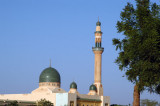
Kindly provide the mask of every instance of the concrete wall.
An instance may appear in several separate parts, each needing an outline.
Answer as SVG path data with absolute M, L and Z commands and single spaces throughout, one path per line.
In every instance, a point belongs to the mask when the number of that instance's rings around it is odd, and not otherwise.
M 54 106 L 68 106 L 68 93 L 56 93 L 56 105 Z
M 95 95 L 90 95 L 84 94 L 80 94 L 77 96 L 81 98 L 94 99 L 101 99 L 101 96 Z
M 101 96 L 101 100 L 102 102 L 101 106 L 105 106 L 105 104 L 109 104 L 107 105 L 110 106 L 110 97 L 108 96 Z
M 9 100 L 15 100 L 19 101 L 17 100 L 24 101 L 31 101 L 35 102 L 41 99 L 45 99 L 44 98 L 47 100 L 52 101 L 50 102 L 55 103 L 56 97 L 55 93 L 49 94 L 50 93 L 46 94 L 45 94 L 41 93 L 43 94 L 7 94 L 3 95 L 3 94 L 0 95 L 0 99 Z
M 106 96 L 90 95 L 82 94 L 78 94 L 78 95 L 75 93 L 46 93 L 42 92 L 44 93 L 39 93 L 23 94 L 1 94 L 0 97 L 1 100 L 15 100 L 19 101 L 17 100 L 24 101 L 31 101 L 35 102 L 41 99 L 45 99 L 44 98 L 47 100 L 51 101 L 54 105 L 55 106 L 70 106 L 70 103 L 73 102 L 74 104 L 74 106 L 77 106 L 77 96 L 81 98 L 92 99 L 98 99 L 102 101 L 101 106 L 105 106 L 106 103 L 108 103 L 108 106 L 110 105 L 110 97 Z
M 77 106 L 77 94 L 75 93 L 68 93 L 68 106 L 70 106 L 70 103 L 71 101 L 74 102 L 74 106 Z

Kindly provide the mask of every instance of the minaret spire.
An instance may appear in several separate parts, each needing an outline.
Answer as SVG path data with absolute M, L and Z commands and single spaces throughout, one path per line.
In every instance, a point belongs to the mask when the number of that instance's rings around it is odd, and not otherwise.
M 51 58 L 50 60 L 50 68 L 51 66 Z
M 98 18 L 98 22 L 96 24 L 95 40 L 95 47 L 92 48 L 93 51 L 95 55 L 95 64 L 94 79 L 94 84 L 97 88 L 97 95 L 98 95 L 102 96 L 103 94 L 103 90 L 101 78 L 101 69 L 102 59 L 101 61 L 102 57 L 102 54 L 104 50 L 104 48 L 100 46 L 103 46 L 101 45 L 102 39 L 101 24 L 100 20 L 99 22 L 99 16 Z
M 98 23 L 99 21 L 99 15 L 98 17 Z

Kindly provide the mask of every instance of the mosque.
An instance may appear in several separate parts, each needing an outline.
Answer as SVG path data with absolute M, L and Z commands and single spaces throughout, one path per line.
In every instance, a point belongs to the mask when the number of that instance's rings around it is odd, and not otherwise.
M 20 106 L 34 106 L 38 100 L 44 99 L 48 100 L 52 102 L 54 106 L 109 106 L 110 104 L 110 97 L 108 96 L 103 96 L 103 88 L 101 78 L 101 70 L 102 54 L 105 48 L 101 47 L 102 35 L 101 28 L 101 24 L 98 19 L 98 22 L 96 23 L 95 42 L 95 47 L 92 48 L 94 54 L 95 54 L 94 83 L 89 88 L 89 93 L 87 94 L 80 94 L 77 89 L 77 85 L 76 82 L 72 82 L 70 85 L 70 89 L 68 92 L 62 89 L 61 86 L 61 78 L 59 73 L 56 69 L 51 67 L 51 66 L 47 68 L 42 71 L 39 77 L 39 87 L 31 92 L 30 94 L 0 94 L 0 106 L 4 106 L 4 105 L 16 100 Z

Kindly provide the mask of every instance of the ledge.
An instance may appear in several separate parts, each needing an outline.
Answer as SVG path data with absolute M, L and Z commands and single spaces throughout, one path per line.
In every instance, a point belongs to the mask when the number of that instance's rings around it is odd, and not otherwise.
M 94 99 L 82 98 L 78 98 L 76 99 L 80 101 L 84 101 L 95 102 L 101 102 L 101 100 L 99 99 Z
M 104 48 L 102 47 L 92 47 L 92 50 L 95 51 L 104 51 Z
M 98 33 L 103 34 L 101 31 L 97 31 L 94 33 Z

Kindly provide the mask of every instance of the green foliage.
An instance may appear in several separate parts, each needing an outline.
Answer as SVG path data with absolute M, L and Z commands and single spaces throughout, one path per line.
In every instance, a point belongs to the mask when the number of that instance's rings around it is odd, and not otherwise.
M 109 106 L 127 106 L 129 105 L 124 105 L 113 104 L 111 105 Z
M 143 99 L 145 100 L 141 100 L 141 106 L 156 106 L 160 105 L 159 103 L 158 105 L 158 102 L 153 100 Z
M 37 106 L 53 106 L 53 102 L 52 104 L 51 102 L 46 100 L 47 99 L 42 99 L 38 101 L 37 102 Z
M 155 3 L 151 4 L 149 0 L 136 0 L 136 9 L 132 4 L 128 3 L 121 13 L 121 21 L 117 21 L 117 27 L 118 33 L 122 33 L 124 36 L 123 40 L 119 39 L 113 39 L 113 45 L 117 46 L 116 47 L 116 50 L 119 50 L 119 55 L 115 61 L 118 65 L 120 70 L 124 70 L 129 81 L 138 85 L 139 91 L 143 91 L 145 89 L 150 90 L 148 91 L 154 92 L 158 84 L 160 84 L 160 6 Z
M 14 102 L 9 103 L 7 106 L 19 106 L 17 101 L 12 101 Z

